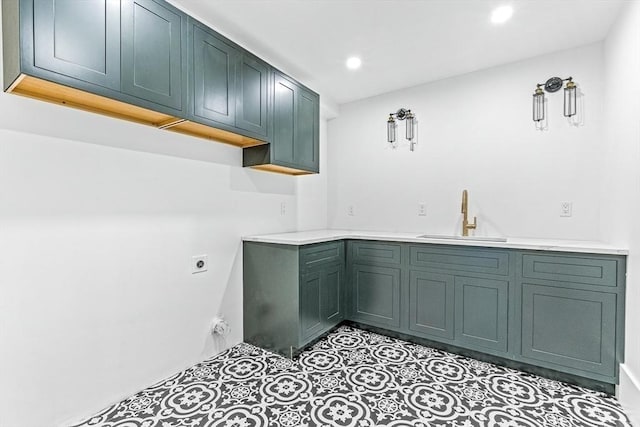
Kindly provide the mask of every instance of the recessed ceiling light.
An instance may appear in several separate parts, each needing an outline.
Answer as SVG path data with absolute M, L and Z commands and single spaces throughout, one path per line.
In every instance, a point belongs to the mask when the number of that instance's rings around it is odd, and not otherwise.
M 354 70 L 360 68 L 362 62 L 360 58 L 356 57 L 351 57 L 347 59 L 346 64 L 347 68 Z
M 507 21 L 512 17 L 513 13 L 513 8 L 508 5 L 498 7 L 492 11 L 491 16 L 491 22 L 495 24 L 501 24 Z

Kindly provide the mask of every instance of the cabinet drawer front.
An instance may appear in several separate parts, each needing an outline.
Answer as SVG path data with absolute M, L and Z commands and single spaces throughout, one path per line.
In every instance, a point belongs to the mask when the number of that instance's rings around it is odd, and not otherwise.
M 342 262 L 344 259 L 344 242 L 330 242 L 314 245 L 304 246 L 300 251 L 300 257 L 301 267 L 304 269 L 312 268 L 317 265 L 334 262 Z
M 509 254 L 506 252 L 478 249 L 457 249 L 428 246 L 410 246 L 410 266 L 429 268 L 448 271 L 463 272 L 471 272 L 507 276 L 509 273 Z
M 401 244 L 369 242 L 352 242 L 352 254 L 354 262 L 363 263 L 378 263 L 399 265 L 401 262 Z
M 615 323 L 616 295 L 612 293 L 597 292 L 528 284 L 524 284 L 522 298 L 522 357 L 544 362 L 563 367 L 614 377 L 615 373 L 615 343 L 616 327 Z
M 523 257 L 523 268 L 522 275 L 526 278 L 585 284 L 614 287 L 617 286 L 617 261 L 610 259 L 595 258 L 571 256 L 545 256 L 541 255 L 525 254 Z

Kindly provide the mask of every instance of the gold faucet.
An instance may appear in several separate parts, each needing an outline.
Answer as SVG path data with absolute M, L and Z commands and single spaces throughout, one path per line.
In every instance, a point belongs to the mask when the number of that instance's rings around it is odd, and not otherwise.
M 465 189 L 462 194 L 462 203 L 461 212 L 463 213 L 462 236 L 468 236 L 469 229 L 476 229 L 476 217 L 474 216 L 473 223 L 469 223 L 468 218 L 468 191 Z

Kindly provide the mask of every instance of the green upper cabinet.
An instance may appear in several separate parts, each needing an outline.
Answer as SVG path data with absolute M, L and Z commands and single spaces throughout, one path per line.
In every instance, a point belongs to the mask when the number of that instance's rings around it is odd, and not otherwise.
M 150 0 L 122 0 L 121 6 L 122 68 L 122 92 L 160 106 L 179 112 L 183 110 L 183 100 L 186 72 L 186 42 L 187 16 L 167 3 Z
M 252 133 L 259 137 L 267 138 L 268 134 L 268 90 L 270 67 L 262 61 L 246 52 L 242 53 L 237 70 L 236 120 L 236 127 Z
M 285 75 L 278 72 L 279 89 L 276 93 L 273 67 L 164 0 L 1 0 L 2 20 L 3 89 L 7 92 L 219 142 L 227 143 L 244 149 L 243 165 L 293 175 L 318 173 L 319 96 Z
M 120 1 L 106 0 L 87 1 L 83 0 L 40 0 L 33 3 L 34 66 L 39 68 L 116 90 L 120 90 Z
M 190 20 L 188 35 L 189 92 L 189 118 L 196 122 L 266 141 L 268 128 L 268 79 L 270 67 L 266 64 L 195 20 Z
M 319 172 L 319 99 L 318 95 L 302 87 L 298 86 L 298 92 L 295 121 L 296 129 L 296 142 L 294 148 L 294 161 L 297 166 L 313 171 Z
M 273 160 L 279 164 L 290 165 L 295 164 L 296 126 L 296 105 L 297 85 L 277 72 L 274 79 L 274 138 L 272 144 Z
M 219 38 L 210 30 L 196 22 L 192 21 L 189 28 L 189 63 L 191 67 L 189 78 L 189 85 L 192 102 L 190 108 L 195 120 L 215 126 L 221 124 L 235 126 L 236 102 L 236 69 L 240 54 L 236 49 Z
M 317 95 L 296 83 L 283 74 L 275 73 L 274 115 L 273 162 L 283 166 L 297 167 L 318 172 L 318 141 L 319 137 L 318 118 L 319 99 Z
M 254 168 L 294 174 L 319 173 L 319 96 L 280 72 L 274 70 L 273 87 L 273 133 L 270 145 L 246 148 L 244 150 L 243 164 Z

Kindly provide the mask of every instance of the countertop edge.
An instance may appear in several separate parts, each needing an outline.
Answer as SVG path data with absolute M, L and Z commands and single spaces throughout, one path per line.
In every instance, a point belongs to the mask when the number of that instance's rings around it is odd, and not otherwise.
M 269 235 L 248 236 L 241 238 L 245 242 L 251 242 L 297 246 L 348 239 L 357 240 L 383 241 L 434 244 L 449 246 L 462 246 L 530 250 L 561 252 L 586 253 L 608 255 L 629 255 L 628 249 L 612 247 L 600 247 L 592 245 L 585 241 L 582 247 L 580 241 L 576 241 L 576 245 L 535 242 L 514 242 L 510 241 L 502 242 L 444 239 L 422 238 L 407 236 L 402 234 L 392 235 L 383 232 L 379 234 L 372 232 L 367 233 L 327 230 L 325 235 L 320 235 L 305 237 L 296 237 L 295 234 L 304 234 L 304 232 L 296 233 L 289 233 L 292 236 L 284 236 L 288 233 Z

